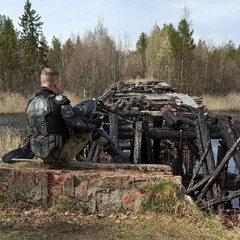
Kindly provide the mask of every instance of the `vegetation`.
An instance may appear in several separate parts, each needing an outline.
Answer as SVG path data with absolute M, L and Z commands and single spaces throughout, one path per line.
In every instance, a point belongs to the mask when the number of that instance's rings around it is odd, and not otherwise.
M 141 32 L 134 51 L 130 48 L 127 40 L 115 42 L 110 36 L 101 18 L 93 30 L 86 31 L 83 36 L 75 35 L 63 42 L 58 38 L 54 36 L 50 44 L 47 43 L 42 30 L 43 22 L 32 6 L 30 0 L 26 0 L 19 24 L 20 30 L 15 28 L 10 18 L 0 14 L 0 89 L 1 93 L 16 92 L 24 95 L 37 91 L 39 84 L 38 80 L 41 67 L 48 66 L 57 68 L 61 74 L 67 91 L 82 97 L 99 97 L 110 84 L 133 78 L 142 78 L 155 79 L 166 82 L 179 91 L 193 95 L 225 96 L 239 91 L 240 71 L 239 61 L 240 57 L 240 48 L 235 46 L 231 40 L 221 46 L 214 46 L 200 39 L 198 43 L 194 43 L 193 34 L 194 30 L 191 23 L 188 9 L 184 8 L 184 13 L 176 28 L 170 23 L 165 23 L 162 27 L 155 24 L 150 34 Z
M 0 139 L 0 144 L 1 146 L 0 151 L 0 155 L 1 157 L 5 154 L 14 149 L 18 148 L 22 141 L 23 141 L 24 137 L 22 133 L 14 133 L 9 129 L 7 129 L 6 132 L 2 133 L 1 132 Z
M 47 43 L 42 30 L 43 23 L 40 17 L 32 7 L 30 0 L 26 0 L 19 24 L 20 29 L 15 28 L 12 21 L 8 16 L 0 15 L 0 85 L 1 113 L 17 113 L 24 112 L 27 101 L 39 87 L 39 71 L 44 66 L 55 67 L 60 71 L 66 90 L 72 93 L 73 104 L 85 98 L 92 97 L 99 97 L 110 85 L 124 80 L 142 78 L 155 79 L 166 82 L 185 94 L 203 96 L 203 103 L 208 106 L 208 110 L 239 110 L 239 100 L 240 64 L 240 46 L 236 47 L 231 40 L 221 46 L 214 46 L 204 40 L 195 43 L 193 37 L 193 29 L 186 9 L 176 28 L 170 23 L 166 23 L 162 26 L 154 25 L 150 34 L 140 33 L 135 50 L 130 49 L 127 41 L 115 42 L 110 36 L 107 29 L 100 19 L 94 29 L 85 32 L 84 36 L 74 35 L 64 42 L 54 36 L 50 44 Z M 166 182 L 145 190 L 148 197 L 143 208 L 144 212 L 113 215 L 103 218 L 99 216 L 86 216 L 81 213 L 73 211 L 74 207 L 65 211 L 60 202 L 57 209 L 47 209 L 34 208 L 22 202 L 16 203 L 0 199 L 0 238 L 4 240 L 11 239 L 90 239 L 199 239 L 214 239 L 218 240 L 239 239 L 239 229 L 235 230 L 233 224 L 227 225 L 231 232 L 223 226 L 218 218 L 214 217 L 204 216 L 185 202 L 181 193 L 170 183 Z M 1 135 L 1 156 L 11 149 L 15 149 L 23 139 L 22 134 L 7 132 Z M 174 190 L 172 198 L 164 197 L 163 191 L 172 191 L 172 186 Z
M 23 75 L 22 84 L 25 87 L 21 90 L 25 93 L 31 91 L 31 86 L 35 84 L 35 80 L 38 77 L 39 67 L 45 66 L 47 62 L 46 58 L 47 50 L 48 52 L 47 44 L 42 32 L 42 28 L 43 22 L 40 21 L 41 17 L 37 14 L 35 10 L 32 9 L 31 2 L 27 0 L 24 6 L 24 11 L 20 20 L 20 26 L 22 27 L 22 31 L 20 33 L 20 41 L 19 43 L 22 50 L 22 59 L 23 63 L 21 64 L 22 70 L 22 77 Z
M 26 95 L 19 93 L 5 92 L 7 93 L 0 93 L 1 106 L 0 113 L 1 114 L 13 114 L 24 113 L 26 108 L 26 106 L 30 98 L 31 99 L 34 95 L 34 93 L 28 94 Z M 84 99 L 82 98 L 80 98 L 74 94 L 66 92 L 65 94 L 66 94 L 71 101 L 71 104 L 74 105 L 78 103 L 80 101 Z
M 240 97 L 238 93 L 233 93 L 225 96 L 213 96 L 207 95 L 203 96 L 203 105 L 207 106 L 208 111 L 209 110 L 220 111 L 240 111 L 240 105 L 239 107 Z
M 85 215 L 74 207 L 66 208 L 57 204 L 56 207 L 48 208 L 40 205 L 34 207 L 27 202 L 20 200 L 17 201 L 8 197 L 4 198 L 0 197 L 0 236 L 2 240 L 14 239 L 18 240 L 29 239 L 43 240 L 44 239 L 104 239 L 138 239 L 149 239 L 178 240 L 197 239 L 230 240 L 239 239 L 239 229 L 237 225 L 229 221 L 227 225 L 223 225 L 220 216 L 204 216 L 196 207 L 188 204 L 189 208 L 182 207 L 183 197 L 182 192 L 176 184 L 168 181 L 162 181 L 157 184 L 145 190 L 152 196 L 156 197 L 151 198 L 150 202 L 153 203 L 153 199 L 160 199 L 156 195 L 160 193 L 176 206 L 179 206 L 178 211 L 168 211 L 160 212 L 155 209 L 144 209 L 144 214 L 142 211 L 113 214 L 103 217 L 100 215 Z M 146 205 L 150 200 L 146 199 Z M 157 206 L 157 200 L 154 205 Z
M 146 201 L 143 205 L 143 207 L 142 207 L 144 211 L 148 211 L 150 210 L 159 213 L 166 213 L 173 214 L 177 213 L 177 207 L 178 209 L 180 203 L 183 206 L 185 202 L 183 189 L 180 189 L 180 186 L 173 182 L 172 181 L 162 180 L 152 186 L 148 186 L 146 190 L 145 197 L 146 195 Z
M 238 93 L 233 93 L 225 96 L 216 96 L 204 95 L 202 101 L 204 106 L 206 106 L 207 110 L 212 111 L 240 111 L 240 97 Z M 2 105 L 1 104 L 0 114 L 1 114 L 24 113 L 26 106 L 26 105 L 30 98 L 34 96 L 34 94 L 24 95 L 20 93 L 12 93 L 6 92 L 8 93 L 0 93 L 0 97 Z M 70 92 L 65 92 L 65 93 L 71 101 L 72 106 L 76 104 L 80 101 L 84 99 L 80 97 L 76 94 L 68 93 Z

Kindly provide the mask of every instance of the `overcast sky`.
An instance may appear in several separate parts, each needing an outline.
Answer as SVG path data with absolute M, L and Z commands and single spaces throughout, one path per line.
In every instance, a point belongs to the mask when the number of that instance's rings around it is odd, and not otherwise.
M 57 37 L 64 41 L 73 34 L 83 36 L 86 30 L 94 30 L 97 24 L 99 19 L 102 19 L 104 25 L 108 30 L 108 34 L 116 40 L 123 39 L 127 36 L 131 44 L 135 46 L 138 36 L 143 32 L 149 35 L 155 23 L 161 28 L 165 22 L 167 24 L 172 23 L 176 28 L 183 15 L 183 11 L 185 6 L 190 10 L 190 19 L 192 23 L 192 29 L 194 29 L 194 40 L 196 44 L 200 38 L 216 46 L 224 44 L 230 40 L 234 42 L 237 48 L 240 44 L 240 34 L 239 30 L 240 20 L 240 0 L 145 0 L 30 0 L 32 7 L 41 17 L 41 21 L 44 22 L 43 29 L 43 33 L 50 45 L 53 36 Z M 19 18 L 24 10 L 25 0 L 0 0 L 0 14 L 10 17 L 13 21 L 15 27 L 20 31 Z

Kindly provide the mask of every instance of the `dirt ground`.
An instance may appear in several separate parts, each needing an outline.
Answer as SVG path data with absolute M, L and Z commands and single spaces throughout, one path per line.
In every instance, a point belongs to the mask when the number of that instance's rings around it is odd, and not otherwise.
M 86 240 L 91 239 L 102 240 L 129 239 L 144 240 L 148 239 L 155 240 L 182 240 L 194 239 L 219 240 L 240 240 L 240 235 L 239 227 L 230 224 L 228 227 L 223 225 L 221 221 L 215 217 L 209 217 L 196 214 L 195 216 L 181 217 L 171 216 L 164 214 L 133 212 L 113 214 L 108 216 L 94 215 L 84 215 L 67 211 L 59 211 L 48 209 L 45 210 L 20 208 L 13 209 L 5 208 L 0 210 L 0 240 L 51 240 L 55 239 L 62 240 L 76 240 L 81 239 Z
M 13 239 L 19 240 L 22 239 L 47 239 L 51 240 L 52 239 L 68 239 L 72 240 L 83 239 L 105 239 L 100 237 L 98 233 L 100 230 L 94 227 L 83 224 L 74 224 L 66 222 L 60 222 L 50 225 L 44 225 L 36 227 L 17 227 L 10 225 L 6 225 L 0 224 L 0 236 L 2 240 Z

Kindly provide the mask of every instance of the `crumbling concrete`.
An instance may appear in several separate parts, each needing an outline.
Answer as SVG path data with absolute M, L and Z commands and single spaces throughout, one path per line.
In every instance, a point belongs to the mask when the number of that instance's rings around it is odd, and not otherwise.
M 181 176 L 173 176 L 170 166 L 162 165 L 144 165 L 138 164 L 137 167 L 133 165 L 128 165 L 114 166 L 114 164 L 98 164 L 91 168 L 85 166 L 81 169 L 76 170 L 62 169 L 48 169 L 40 164 L 31 164 L 27 163 L 23 167 L 16 164 L 9 165 L 5 164 L 0 164 L 0 196 L 5 196 L 17 199 L 23 199 L 33 203 L 40 203 L 50 207 L 60 203 L 76 206 L 80 207 L 84 213 L 99 214 L 107 215 L 113 212 L 132 211 L 138 210 L 141 205 L 144 198 L 143 190 L 145 187 L 155 183 L 160 180 L 165 179 L 181 184 Z

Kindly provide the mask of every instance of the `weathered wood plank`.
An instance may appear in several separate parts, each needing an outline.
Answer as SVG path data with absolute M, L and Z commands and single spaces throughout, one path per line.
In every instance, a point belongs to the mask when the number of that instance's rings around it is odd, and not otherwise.
M 147 151 L 148 163 L 153 164 L 153 151 L 150 137 L 149 136 L 149 130 L 148 121 L 147 117 L 143 117 L 142 121 L 144 133 L 145 140 L 147 147 Z
M 180 93 L 173 93 L 173 97 L 174 97 L 177 104 L 181 104 L 188 105 L 194 108 L 198 108 L 199 107 L 193 99 L 188 95 Z M 178 101 L 179 100 L 181 101 Z
M 118 132 L 119 126 L 119 117 L 115 114 L 110 114 L 109 119 L 110 126 L 109 130 L 109 134 L 112 139 L 116 142 L 116 146 L 119 147 L 119 130 Z
M 218 125 L 222 132 L 223 137 L 225 140 L 228 148 L 232 148 L 231 147 L 237 139 L 236 135 L 235 135 L 233 127 L 230 121 L 231 119 L 231 117 L 226 115 L 219 115 L 218 118 Z M 234 160 L 239 171 L 240 171 L 240 150 L 238 149 L 237 148 L 233 155 Z
M 174 130 L 169 128 L 156 128 L 150 127 L 149 130 L 149 137 L 152 139 L 157 139 L 161 140 L 166 139 L 178 140 L 179 138 L 179 131 Z M 119 139 L 133 139 L 134 137 L 134 132 L 132 129 L 128 128 L 119 128 Z M 188 130 L 183 130 L 183 138 L 184 142 L 186 140 L 192 141 L 197 139 L 197 135 L 195 130 L 190 129 Z M 210 132 L 210 135 L 211 139 L 220 139 L 222 138 L 222 134 L 219 132 Z
M 228 151 L 225 156 L 224 158 L 217 167 L 217 169 L 213 172 L 208 180 L 208 181 L 204 187 L 201 191 L 201 192 L 198 197 L 199 202 L 200 201 L 208 189 L 209 187 L 216 178 L 218 177 L 222 170 L 233 154 L 235 150 L 238 146 L 240 142 L 240 138 L 237 139 L 237 140 Z
M 135 126 L 135 130 L 134 147 L 134 151 L 133 160 L 134 164 L 141 163 L 141 152 L 142 136 L 142 121 L 137 121 Z

